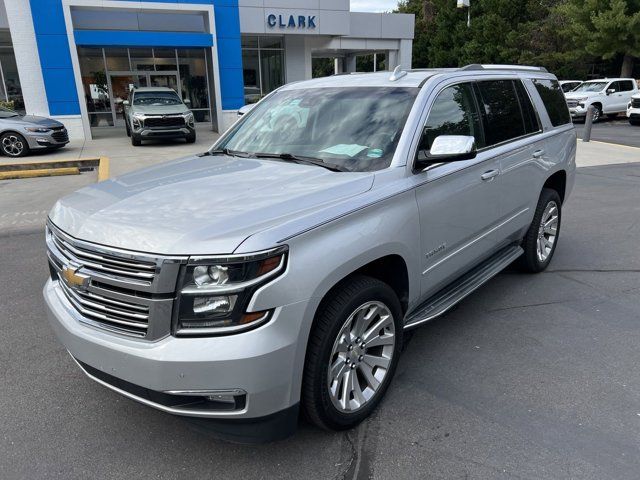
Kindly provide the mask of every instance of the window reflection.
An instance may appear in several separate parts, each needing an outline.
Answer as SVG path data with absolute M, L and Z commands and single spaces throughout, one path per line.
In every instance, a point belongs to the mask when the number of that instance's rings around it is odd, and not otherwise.
M 280 36 L 242 36 L 242 43 L 243 75 L 244 83 L 245 103 L 254 103 L 267 94 L 284 84 L 284 38 Z
M 4 81 L 0 83 L 0 100 L 10 102 L 8 106 L 20 113 L 24 113 L 24 104 L 20 82 L 10 34 L 9 30 L 2 30 L 0 33 L 0 66 L 2 70 L 2 76 Z

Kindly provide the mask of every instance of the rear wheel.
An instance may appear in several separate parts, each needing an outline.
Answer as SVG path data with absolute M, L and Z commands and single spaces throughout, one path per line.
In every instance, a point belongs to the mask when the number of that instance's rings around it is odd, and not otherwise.
M 340 430 L 354 427 L 371 414 L 385 394 L 395 370 L 402 349 L 402 311 L 396 294 L 388 285 L 374 278 L 363 276 L 357 276 L 351 278 L 335 289 L 324 302 L 311 332 L 307 352 L 303 383 L 302 404 L 309 419 L 321 428 Z
M 554 189 L 543 189 L 538 202 L 533 220 L 522 242 L 524 253 L 519 260 L 523 270 L 535 273 L 542 271 L 546 269 L 552 258 L 556 248 L 560 231 L 561 219 L 561 200 L 559 195 Z
M 21 157 L 27 155 L 29 152 L 29 147 L 23 136 L 14 132 L 7 132 L 0 137 L 0 147 L 4 155 L 11 157 Z

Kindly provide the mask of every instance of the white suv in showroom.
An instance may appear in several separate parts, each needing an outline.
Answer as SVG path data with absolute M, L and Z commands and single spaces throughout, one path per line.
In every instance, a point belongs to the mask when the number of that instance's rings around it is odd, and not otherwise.
M 587 109 L 592 104 L 595 108 L 593 122 L 597 122 L 603 114 L 613 117 L 621 113 L 625 112 L 632 96 L 638 92 L 638 88 L 636 83 L 633 79 L 627 78 L 619 78 L 615 79 L 609 79 L 591 80 L 584 83 L 572 91 L 565 94 L 570 113 L 573 119 L 586 117 Z

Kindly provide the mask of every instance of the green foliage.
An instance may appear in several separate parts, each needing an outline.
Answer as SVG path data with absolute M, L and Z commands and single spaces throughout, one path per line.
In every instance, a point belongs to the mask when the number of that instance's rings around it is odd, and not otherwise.
M 14 101 L 11 100 L 7 101 L 1 100 L 0 103 L 0 107 L 8 109 L 13 111 L 15 110 L 15 106 Z
M 640 0 L 471 0 L 471 25 L 467 28 L 466 9 L 457 9 L 455 0 L 401 0 L 396 11 L 416 14 L 416 28 L 413 49 L 413 67 L 454 67 L 474 63 L 491 63 L 524 64 L 544 66 L 562 78 L 586 78 L 590 64 L 610 60 L 602 66 L 608 69 L 600 74 L 611 74 L 609 67 L 617 68 L 623 55 L 640 56 Z

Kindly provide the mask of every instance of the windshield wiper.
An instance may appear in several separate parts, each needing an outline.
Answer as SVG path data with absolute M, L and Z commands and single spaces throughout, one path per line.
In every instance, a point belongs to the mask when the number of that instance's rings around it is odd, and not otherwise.
M 223 155 L 236 157 L 247 158 L 251 155 L 247 152 L 232 150 L 225 148 L 221 149 L 215 149 L 205 152 L 200 156 L 219 155 Z
M 269 158 L 278 159 L 286 161 L 292 161 L 296 163 L 319 166 L 335 172 L 347 172 L 349 170 L 341 166 L 323 161 L 317 158 L 304 156 L 294 155 L 290 153 L 282 153 L 278 154 L 274 153 L 253 153 L 253 156 L 257 158 Z

